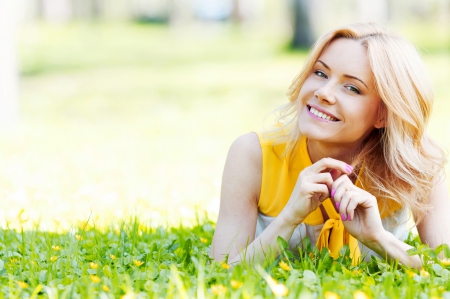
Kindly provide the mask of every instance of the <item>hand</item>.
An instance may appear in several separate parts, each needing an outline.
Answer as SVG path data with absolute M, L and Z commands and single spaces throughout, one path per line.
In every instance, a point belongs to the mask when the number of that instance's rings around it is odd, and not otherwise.
M 351 173 L 352 169 L 350 165 L 338 160 L 330 158 L 325 158 L 318 161 L 312 165 L 304 169 L 299 176 L 290 198 L 284 209 L 279 215 L 284 218 L 287 223 L 297 226 L 312 212 L 320 206 L 321 202 L 330 197 L 330 192 L 334 179 L 329 170 L 336 170 L 346 174 Z
M 346 229 L 350 234 L 367 246 L 367 244 L 371 244 L 378 241 L 379 237 L 384 231 L 379 212 L 376 198 L 368 192 L 359 188 L 353 184 L 347 175 L 342 175 L 332 183 L 331 191 L 332 195 L 332 200 L 334 200 L 337 210 L 340 214 Z

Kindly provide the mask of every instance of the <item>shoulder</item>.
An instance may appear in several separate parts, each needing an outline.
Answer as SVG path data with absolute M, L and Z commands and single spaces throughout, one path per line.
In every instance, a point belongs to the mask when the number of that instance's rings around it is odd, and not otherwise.
M 228 191 L 233 194 L 232 198 L 250 198 L 258 200 L 261 183 L 262 163 L 262 152 L 258 137 L 255 133 L 248 133 L 237 138 L 231 145 L 227 158 L 223 176 L 222 192 L 228 193 Z
M 236 139 L 232 144 L 229 150 L 228 156 L 227 158 L 226 167 L 230 169 L 234 169 L 243 175 L 247 176 L 250 178 L 256 177 L 255 178 L 261 179 L 262 163 L 262 151 L 259 139 L 256 133 L 251 132 L 241 136 Z
M 251 132 L 238 137 L 232 144 L 228 153 L 241 156 L 242 158 L 246 158 L 253 162 L 261 162 L 260 156 L 261 158 L 262 152 L 259 138 L 256 133 Z

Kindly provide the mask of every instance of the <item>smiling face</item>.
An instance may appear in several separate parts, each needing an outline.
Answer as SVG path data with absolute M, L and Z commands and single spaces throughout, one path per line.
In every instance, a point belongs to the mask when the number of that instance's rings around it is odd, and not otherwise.
M 303 85 L 300 91 L 298 100 L 298 121 L 300 132 L 310 140 L 351 146 L 358 146 L 374 128 L 380 128 L 384 126 L 384 121 L 380 119 L 379 109 L 381 101 L 375 89 L 373 77 L 365 48 L 359 41 L 343 38 L 338 38 L 328 45 L 315 63 Z

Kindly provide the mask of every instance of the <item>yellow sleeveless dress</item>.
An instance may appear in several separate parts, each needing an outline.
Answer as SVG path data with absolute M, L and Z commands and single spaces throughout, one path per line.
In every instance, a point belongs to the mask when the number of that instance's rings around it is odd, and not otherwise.
M 283 209 L 288 201 L 301 171 L 312 164 L 307 149 L 307 139 L 303 136 L 291 156 L 283 156 L 287 144 L 273 144 L 283 131 L 277 134 L 264 132 L 257 132 L 262 151 L 262 182 L 258 207 L 259 211 L 256 235 L 260 234 Z M 349 244 L 351 255 L 355 264 L 360 260 L 362 249 L 365 257 L 376 254 L 361 244 L 345 230 L 341 217 L 334 208 L 330 199 L 326 199 L 322 204 L 329 218 L 325 222 L 320 207 L 312 212 L 295 231 L 289 243 L 292 248 L 298 246 L 306 235 L 320 249 L 327 247 L 332 257 L 337 258 L 340 250 L 344 244 Z M 407 211 L 394 202 L 390 202 L 388 207 L 383 207 L 384 201 L 378 200 L 379 211 L 387 211 L 381 214 L 382 222 L 385 229 L 392 232 L 398 238 L 404 240 L 407 236 L 409 230 L 406 224 L 408 215 Z M 361 182 L 358 178 L 355 185 L 361 187 Z

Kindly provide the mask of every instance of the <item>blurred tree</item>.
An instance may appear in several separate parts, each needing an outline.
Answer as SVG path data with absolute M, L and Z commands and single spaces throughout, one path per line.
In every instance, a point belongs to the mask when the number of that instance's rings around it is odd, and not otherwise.
M 132 14 L 134 19 L 141 22 L 158 23 L 164 23 L 168 22 L 169 18 L 169 13 L 171 6 L 170 1 L 164 0 L 129 0 L 128 2 L 131 7 Z
M 1 0 L 0 3 L 0 85 L 0 127 L 3 129 L 9 129 L 14 127 L 18 121 L 18 84 L 19 79 L 18 64 L 17 49 L 16 45 L 17 41 L 18 13 L 18 5 L 16 0 Z
M 309 48 L 314 41 L 314 35 L 312 30 L 312 26 L 310 16 L 311 0 L 293 0 L 294 26 L 294 32 L 291 46 L 294 48 Z

